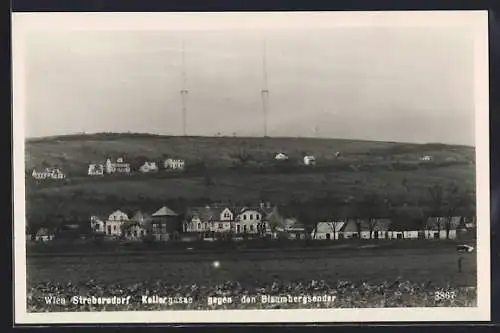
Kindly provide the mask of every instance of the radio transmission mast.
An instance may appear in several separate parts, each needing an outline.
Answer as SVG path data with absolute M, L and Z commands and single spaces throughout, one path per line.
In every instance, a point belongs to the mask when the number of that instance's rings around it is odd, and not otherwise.
M 182 74 L 182 78 L 180 94 L 181 94 L 182 112 L 182 117 L 183 135 L 186 136 L 187 134 L 187 106 L 186 108 L 188 94 L 189 92 L 187 89 L 187 82 L 185 64 L 185 59 L 184 40 L 182 43 L 181 49 L 182 65 L 181 63 L 182 69 L 181 68 Z
M 263 115 L 264 136 L 267 137 L 268 135 L 268 105 L 269 95 L 268 84 L 266 55 L 267 49 L 266 41 L 264 39 L 263 48 L 262 62 L 263 70 L 263 86 L 261 92 Z

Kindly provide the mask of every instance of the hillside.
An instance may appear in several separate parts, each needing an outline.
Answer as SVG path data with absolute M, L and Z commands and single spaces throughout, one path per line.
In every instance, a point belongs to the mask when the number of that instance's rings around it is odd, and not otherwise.
M 130 211 L 137 209 L 152 210 L 166 203 L 176 206 L 213 201 L 255 202 L 261 200 L 269 200 L 279 203 L 323 197 L 342 200 L 368 193 L 375 193 L 389 197 L 396 203 L 429 201 L 428 187 L 438 183 L 445 187 L 453 183 L 472 193 L 475 188 L 474 148 L 436 144 L 423 145 L 402 143 L 308 138 L 244 138 L 222 137 L 172 137 L 141 134 L 92 134 L 26 140 L 26 171 L 47 166 L 59 166 L 68 176 L 68 181 L 35 183 L 27 177 L 27 212 L 29 220 L 37 222 L 42 220 L 55 219 L 55 215 L 69 216 L 73 219 L 87 220 L 89 214 L 108 214 L 115 209 Z M 172 174 L 160 171 L 157 175 L 108 176 L 103 178 L 92 178 L 86 175 L 88 163 L 103 161 L 106 157 L 115 158 L 122 156 L 136 168 L 146 160 L 161 160 L 167 157 L 186 159 L 186 173 Z M 317 160 L 317 166 L 313 168 L 301 166 L 303 154 L 313 154 Z M 291 158 L 287 165 L 276 165 L 272 157 L 278 152 L 284 152 Z M 433 155 L 433 161 L 423 162 L 418 161 L 421 155 Z M 342 157 L 336 157 L 336 152 L 340 152 Z

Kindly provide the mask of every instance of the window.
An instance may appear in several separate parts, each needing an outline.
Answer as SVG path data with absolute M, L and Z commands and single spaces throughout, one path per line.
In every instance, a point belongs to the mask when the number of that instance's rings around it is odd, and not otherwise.
M 111 234 L 111 226 L 108 226 L 107 230 L 108 228 L 108 232 L 106 233 Z
M 117 227 L 115 224 L 113 227 L 114 232 L 115 230 L 116 232 Z
M 247 215 L 245 213 L 243 216 L 244 221 L 245 220 L 247 219 Z
M 221 223 L 219 223 L 218 226 L 219 229 L 223 229 L 223 224 Z
M 331 239 L 330 233 L 327 233 L 326 235 L 326 239 L 329 240 Z
M 201 229 L 201 223 L 198 223 L 198 229 Z
M 260 220 L 260 216 L 258 213 L 256 216 L 256 220 Z
M 240 224 L 237 224 L 236 227 L 236 232 L 239 233 L 240 233 Z
M 136 230 L 134 230 L 134 236 L 137 237 L 138 235 L 138 231 Z
M 247 232 L 247 227 L 245 224 L 243 227 L 244 232 Z
M 249 216 L 250 221 L 251 220 L 253 220 L 253 216 L 251 213 Z
M 252 225 L 250 225 L 250 231 L 253 232 L 254 230 L 254 226 Z M 250 216 L 252 216 L 251 214 Z

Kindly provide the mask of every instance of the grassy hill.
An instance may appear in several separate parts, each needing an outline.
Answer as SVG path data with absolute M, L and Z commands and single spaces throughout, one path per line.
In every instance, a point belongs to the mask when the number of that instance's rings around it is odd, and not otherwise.
M 76 219 L 86 218 L 92 213 L 108 214 L 115 209 L 130 211 L 141 209 L 146 211 L 153 210 L 166 203 L 176 206 L 188 203 L 200 203 L 209 199 L 215 201 L 255 202 L 261 200 L 269 200 L 279 203 L 286 203 L 293 199 L 302 200 L 328 196 L 333 199 L 344 200 L 350 196 L 356 197 L 365 193 L 375 193 L 389 197 L 395 202 L 423 202 L 429 200 L 428 186 L 438 183 L 444 186 L 455 183 L 468 191 L 474 191 L 475 183 L 474 147 L 433 144 L 417 144 L 310 138 L 247 138 L 225 137 L 173 137 L 142 134 L 116 134 L 105 133 L 30 139 L 26 143 L 26 169 L 28 174 L 33 168 L 41 169 L 45 166 L 58 166 L 69 176 L 66 182 L 36 182 L 27 177 L 27 212 L 29 220 L 39 220 L 54 219 L 56 212 Z M 136 169 L 146 160 L 162 160 L 169 157 L 186 159 L 187 172 L 173 174 L 161 171 L 155 175 L 106 176 L 102 178 L 86 177 L 88 163 L 103 161 L 108 157 L 112 158 L 123 157 Z M 313 154 L 317 160 L 317 166 L 313 168 L 301 166 L 303 154 Z M 291 158 L 287 164 L 276 164 L 272 157 L 278 152 L 286 153 Z M 421 155 L 432 155 L 435 159 L 430 162 L 419 162 Z M 341 158 L 336 157 L 336 152 L 341 152 Z

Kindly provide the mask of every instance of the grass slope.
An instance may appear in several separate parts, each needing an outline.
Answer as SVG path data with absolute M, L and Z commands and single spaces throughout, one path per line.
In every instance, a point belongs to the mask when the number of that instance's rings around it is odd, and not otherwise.
M 475 187 L 474 147 L 433 144 L 422 145 L 402 143 L 308 138 L 244 138 L 222 137 L 171 137 L 142 134 L 91 134 L 26 140 L 26 170 L 48 166 L 59 166 L 68 176 L 68 181 L 35 183 L 29 177 L 27 184 L 27 216 L 38 220 L 58 212 L 88 218 L 89 213 L 108 214 L 115 209 L 130 211 L 137 209 L 153 210 L 172 199 L 180 199 L 192 202 L 207 199 L 218 201 L 254 202 L 262 199 L 285 203 L 293 198 L 306 199 L 328 195 L 333 198 L 342 199 L 370 192 L 386 195 L 397 202 L 429 200 L 427 187 L 436 183 L 445 184 L 455 183 L 473 192 Z M 202 169 L 195 169 L 179 174 L 160 173 L 156 175 L 136 175 L 116 177 L 93 178 L 86 176 L 88 163 L 103 161 L 107 156 L 114 158 L 122 156 L 136 168 L 146 160 L 161 160 L 167 157 L 184 158 L 188 167 L 204 164 Z M 273 164 L 273 157 L 276 152 L 284 152 L 290 156 L 290 165 L 284 169 Z M 311 154 L 317 156 L 317 168 L 308 168 L 301 166 L 303 154 Z M 434 155 L 434 161 L 422 164 L 417 160 L 423 155 Z M 334 157 L 337 150 L 343 154 L 341 159 Z

